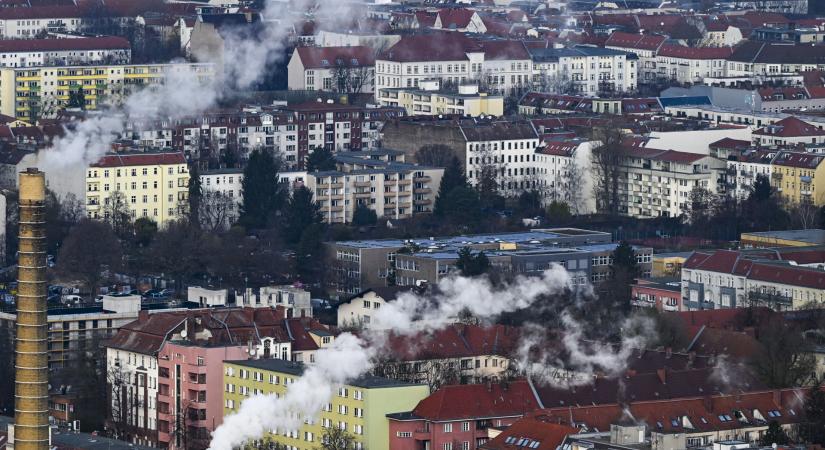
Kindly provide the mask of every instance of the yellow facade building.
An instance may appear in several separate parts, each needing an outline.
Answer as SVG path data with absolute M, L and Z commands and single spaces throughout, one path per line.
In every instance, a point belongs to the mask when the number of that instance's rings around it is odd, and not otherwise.
M 137 89 L 149 85 L 162 82 L 165 76 L 171 73 L 187 77 L 192 77 L 193 81 L 203 82 L 214 77 L 214 65 L 206 63 L 201 64 L 184 63 L 180 64 L 145 64 L 31 67 L 11 68 L 0 68 L 0 113 L 20 119 L 28 120 L 52 116 L 67 105 L 73 93 L 82 91 L 85 109 L 95 109 L 100 105 L 106 103 L 117 104 Z
M 825 182 L 819 183 L 825 179 L 825 155 L 813 153 L 782 151 L 777 155 L 772 164 L 771 183 L 776 190 L 786 201 L 794 203 L 809 202 L 816 206 L 825 206 Z
M 162 226 L 168 222 L 179 218 L 181 205 L 187 201 L 188 195 L 189 172 L 184 154 L 176 152 L 166 153 L 128 153 L 107 155 L 87 169 L 85 200 L 87 216 L 94 219 L 107 219 L 116 211 L 128 211 L 132 220 L 146 216 Z
M 389 424 L 386 414 L 411 411 L 423 399 L 429 395 L 428 386 L 421 384 L 409 384 L 381 377 L 365 376 L 338 388 L 328 404 L 313 418 L 307 418 L 299 430 L 276 429 L 263 439 L 268 442 L 276 442 L 291 450 L 315 450 L 321 446 L 325 428 L 336 427 L 343 429 L 353 437 L 357 449 L 380 450 L 389 450 Z M 302 376 L 304 365 L 276 358 L 244 361 L 228 361 L 224 363 L 224 416 L 229 415 L 238 409 L 246 398 L 258 394 L 285 395 L 289 386 Z
M 440 80 L 427 80 L 420 82 L 418 87 L 400 88 L 388 88 L 380 89 L 378 101 L 382 106 L 396 106 L 405 108 L 408 115 L 422 115 L 455 114 L 476 117 L 484 115 L 502 116 L 504 111 L 504 102 L 502 96 L 479 92 L 477 85 L 461 85 L 456 92 L 440 90 Z

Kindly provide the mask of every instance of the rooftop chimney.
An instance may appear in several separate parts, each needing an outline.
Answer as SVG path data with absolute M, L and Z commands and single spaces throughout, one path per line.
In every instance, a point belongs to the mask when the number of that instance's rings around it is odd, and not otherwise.
M 48 375 L 46 249 L 44 208 L 45 200 L 45 174 L 34 168 L 29 168 L 19 175 L 19 242 L 16 346 L 15 415 L 12 448 L 19 450 L 49 450 L 50 444 L 48 393 Z

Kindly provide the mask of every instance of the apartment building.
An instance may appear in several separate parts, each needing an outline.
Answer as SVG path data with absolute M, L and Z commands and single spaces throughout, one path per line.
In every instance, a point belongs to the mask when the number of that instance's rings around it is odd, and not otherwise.
M 395 283 L 400 286 L 415 286 L 423 283 L 436 284 L 457 270 L 458 252 L 465 247 L 474 248 L 478 251 L 484 251 L 492 266 L 503 272 L 523 274 L 538 274 L 555 264 L 567 269 L 574 283 L 578 285 L 597 284 L 609 279 L 613 253 L 618 243 L 586 244 L 560 249 L 546 242 L 521 242 L 515 248 L 509 243 L 495 245 L 495 241 L 486 245 L 474 245 L 470 240 L 465 243 L 445 244 L 427 247 L 428 250 L 395 254 Z M 652 248 L 634 247 L 641 272 L 641 277 L 650 277 Z
M 455 31 L 463 33 L 471 33 L 484 34 L 487 32 L 487 28 L 483 20 L 476 11 L 464 8 L 446 8 L 438 10 L 432 28 L 440 30 L 451 31 Z
M 285 308 L 225 308 L 157 312 L 141 311 L 136 320 L 122 326 L 112 338 L 105 343 L 107 355 L 107 388 L 112 393 L 108 407 L 107 426 L 118 438 L 133 443 L 156 447 L 162 443 L 176 445 L 180 427 L 173 419 L 173 412 L 184 412 L 196 436 L 204 436 L 221 419 L 202 400 L 205 394 L 208 403 L 213 404 L 212 393 L 222 393 L 222 388 L 215 389 L 213 383 L 224 384 L 214 370 L 214 364 L 239 354 L 239 348 L 243 347 L 243 358 L 280 358 L 311 362 L 317 349 L 331 344 L 334 337 L 325 326 L 310 318 L 286 318 Z M 181 407 L 176 404 L 177 394 L 181 395 Z
M 726 73 L 727 59 L 733 54 L 733 47 L 689 47 L 667 44 L 663 44 L 658 49 L 656 56 L 656 69 L 657 79 L 674 81 L 685 84 L 701 83 L 706 77 L 724 77 Z
M 659 311 L 682 311 L 682 295 L 681 280 L 678 278 L 660 278 L 658 279 L 639 279 L 631 286 L 631 305 L 641 308 L 654 308 Z
M 791 247 L 767 252 L 759 250 L 737 251 L 719 250 L 712 252 L 695 252 L 683 266 L 681 278 L 683 306 L 686 310 L 737 308 L 752 306 L 764 306 L 778 310 L 796 310 L 825 302 L 825 271 L 821 268 L 825 261 L 820 247 L 801 249 Z
M 771 184 L 785 201 L 798 204 L 804 202 L 808 202 L 816 206 L 825 205 L 825 189 L 819 181 L 825 174 L 825 156 L 814 153 L 805 153 L 782 151 L 777 153 L 772 164 Z M 821 185 L 820 189 L 816 189 L 817 184 Z
M 178 76 L 190 76 L 193 81 L 204 82 L 214 76 L 214 67 L 208 63 L 171 63 L 167 64 L 153 64 L 58 66 L 17 68 L 13 67 L 0 68 L 0 113 L 24 120 L 43 117 L 52 117 L 68 103 L 71 92 L 79 90 L 83 92 L 86 110 L 92 110 L 105 103 L 117 103 L 139 88 L 156 83 L 162 83 L 166 74 L 174 73 Z
M 381 130 L 385 121 L 402 117 L 406 114 L 402 108 L 384 107 L 375 108 L 318 101 L 291 106 L 287 109 L 292 112 L 298 129 L 298 145 L 297 152 L 298 166 L 303 168 L 303 162 L 305 158 L 314 148 L 321 147 L 334 152 L 341 151 L 369 150 L 377 148 L 381 139 Z
M 637 77 L 637 65 L 638 59 L 635 54 L 606 48 L 579 45 L 574 47 L 564 48 L 530 48 L 534 70 L 534 83 L 540 83 L 541 78 L 549 79 L 548 83 L 555 84 L 559 86 L 570 86 L 575 92 L 592 96 L 605 92 L 627 92 L 635 90 L 638 82 Z
M 201 219 L 207 220 L 209 224 L 219 229 L 227 229 L 240 218 L 240 206 L 243 200 L 243 192 L 242 188 L 243 174 L 243 169 L 226 168 L 224 169 L 216 169 L 202 172 L 199 176 L 202 194 L 204 198 L 203 203 L 213 205 L 213 207 L 206 211 L 206 216 Z
M 528 412 L 538 408 L 539 403 L 529 382 L 522 380 L 517 380 L 511 383 L 500 383 L 444 386 L 422 401 L 411 411 L 388 415 L 390 431 L 390 447 L 396 450 L 416 450 L 422 441 L 432 449 L 452 448 L 474 450 L 488 443 L 490 428 L 507 428 Z
M 298 47 L 294 50 L 287 67 L 288 77 L 288 89 L 293 90 L 315 90 L 328 92 L 351 93 L 374 93 L 375 65 L 374 49 L 364 46 L 349 46 L 347 47 Z
M 753 142 L 761 146 L 790 146 L 823 143 L 825 143 L 825 131 L 820 124 L 809 123 L 793 116 L 789 116 L 753 131 Z
M 541 443 L 535 447 L 539 449 L 563 448 L 574 450 L 615 448 L 649 450 L 700 448 L 727 450 L 738 448 L 758 448 L 771 422 L 775 422 L 787 433 L 793 436 L 804 419 L 800 409 L 806 395 L 806 389 L 783 389 L 779 390 L 752 390 L 742 393 L 715 393 L 702 396 L 664 400 L 635 401 L 627 406 L 617 403 L 606 405 L 555 406 L 537 410 L 526 415 L 482 448 L 492 450 L 501 450 L 512 448 L 516 442 Z
M 728 59 L 726 73 L 726 77 L 745 77 L 757 79 L 763 82 L 772 78 L 779 78 L 796 75 L 801 72 L 825 68 L 823 60 L 825 56 L 825 47 L 807 44 L 796 44 L 755 41 L 751 40 L 740 43 Z
M 9 39 L 32 38 L 44 31 L 61 32 L 72 32 L 81 31 L 91 24 L 91 20 L 82 8 L 74 5 L 56 6 L 38 6 L 3 8 L 0 12 L 0 38 Z
M 106 155 L 87 169 L 85 202 L 87 217 L 95 219 L 107 219 L 113 211 L 128 211 L 133 220 L 142 217 L 151 219 L 161 226 L 178 218 L 180 213 L 180 205 L 187 200 L 189 179 L 187 163 L 182 153 L 128 153 Z
M 442 237 L 429 239 L 425 238 L 416 238 L 405 240 L 391 239 L 330 242 L 325 244 L 330 274 L 329 288 L 339 295 L 350 295 L 357 294 L 367 289 L 386 286 L 388 274 L 396 269 L 396 260 L 402 248 L 418 248 L 424 253 L 436 254 L 438 249 L 449 247 L 457 249 L 468 245 L 473 250 L 513 249 L 518 251 L 519 247 L 544 245 L 549 248 L 554 247 L 563 248 L 589 244 L 610 243 L 612 238 L 609 233 L 575 229 L 556 228 L 536 230 L 524 233 L 505 233 L 490 235 L 474 235 L 450 238 Z
M 419 115 L 439 115 L 443 114 L 476 117 L 483 116 L 503 116 L 504 103 L 502 95 L 493 95 L 483 92 L 479 92 L 478 84 L 460 84 L 457 91 L 441 90 L 441 81 L 437 79 L 421 80 L 418 88 L 391 88 L 381 89 L 377 99 L 380 104 L 385 106 L 404 107 L 408 116 Z
M 771 181 L 774 167 L 773 162 L 778 154 L 776 151 L 756 150 L 748 150 L 738 155 L 734 154 L 730 155 L 727 161 L 727 178 L 728 190 L 735 198 L 742 199 L 746 199 L 752 191 L 755 182 L 761 176 Z
M 660 150 L 642 147 L 632 147 L 627 149 L 621 170 L 624 183 L 620 188 L 620 203 L 625 214 L 634 217 L 676 217 L 689 210 L 693 188 L 702 188 L 716 194 L 724 187 L 723 175 L 726 170 L 726 163 L 712 156 L 668 150 Z
M 667 39 L 665 36 L 628 33 L 617 31 L 613 31 L 605 42 L 605 48 L 636 54 L 638 58 L 637 75 L 638 82 L 645 83 L 650 83 L 656 81 L 658 74 L 656 56 L 659 49 Z
M 128 40 L 122 37 L 106 36 L 102 37 L 68 38 L 64 39 L 20 39 L 0 40 L 0 67 L 34 67 L 63 65 L 67 66 L 105 64 L 129 64 L 131 60 L 131 48 Z
M 514 41 L 474 40 L 459 33 L 443 33 L 428 35 L 405 36 L 397 43 L 376 57 L 376 98 L 380 97 L 380 90 L 388 88 L 417 88 L 423 80 L 436 78 L 445 83 L 457 85 L 471 81 L 483 81 L 489 92 L 499 94 L 510 94 L 520 89 L 527 89 L 531 84 L 533 65 L 530 55 L 522 42 Z
M 374 376 L 363 376 L 339 387 L 328 403 L 316 416 L 303 418 L 305 423 L 297 429 L 272 429 L 262 438 L 262 442 L 275 443 L 296 450 L 313 450 L 318 447 L 327 428 L 337 427 L 350 433 L 354 439 L 356 449 L 389 450 L 389 428 L 387 414 L 411 410 L 415 405 L 429 394 L 428 386 L 421 384 L 412 384 Z M 304 365 L 276 359 L 259 360 L 225 361 L 223 379 L 224 415 L 228 416 L 238 409 L 246 398 L 257 394 L 284 396 L 290 390 L 289 386 L 303 375 Z
M 92 350 L 92 347 L 109 338 L 117 332 L 119 328 L 137 318 L 141 305 L 139 296 L 114 296 L 106 295 L 100 304 L 75 307 L 51 308 L 47 311 L 48 330 L 49 368 L 61 368 L 71 364 L 85 352 Z M 16 312 L 5 310 L 0 313 L 0 327 L 13 332 L 16 328 Z
M 211 440 L 211 434 L 223 421 L 223 379 L 220 375 L 223 370 L 223 361 L 228 360 L 238 360 L 250 358 L 249 349 L 244 342 L 227 342 L 206 347 L 190 341 L 183 339 L 165 343 L 158 354 L 157 361 L 157 399 L 148 397 L 146 401 L 156 407 L 157 417 L 149 417 L 150 423 L 155 421 L 158 434 L 158 443 L 161 448 L 173 450 L 206 450 Z
M 364 206 L 374 211 L 378 217 L 393 219 L 408 218 L 418 214 L 427 214 L 432 212 L 444 169 L 406 163 L 403 152 L 384 149 L 355 152 L 342 152 L 335 155 L 338 170 L 314 172 L 285 172 L 281 174 L 282 181 L 292 187 L 301 185 L 313 192 L 315 201 L 320 205 L 322 215 L 327 223 L 345 223 L 350 222 L 357 207 Z

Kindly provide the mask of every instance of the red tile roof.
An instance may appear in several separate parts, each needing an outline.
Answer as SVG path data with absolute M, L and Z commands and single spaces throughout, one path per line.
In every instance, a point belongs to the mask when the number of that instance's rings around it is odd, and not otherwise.
M 769 136 L 786 137 L 823 136 L 825 136 L 825 131 L 809 123 L 803 121 L 793 116 L 789 116 L 771 125 L 759 129 L 753 132 L 753 134 Z
M 504 430 L 495 438 L 480 447 L 484 449 L 497 450 L 522 450 L 526 449 L 541 450 L 555 450 L 560 446 L 567 436 L 578 433 L 579 429 L 566 425 L 559 424 L 546 421 L 542 413 L 530 415 L 519 420 Z
M 372 51 L 369 47 L 361 46 L 354 46 L 350 47 L 299 47 L 295 49 L 305 69 L 321 69 L 339 66 L 348 67 L 356 67 L 373 66 L 375 62 L 374 56 Z
M 407 361 L 450 358 L 490 355 L 498 355 L 505 356 L 511 354 L 518 338 L 518 329 L 501 325 L 485 326 L 456 324 L 434 332 L 426 334 L 408 335 L 392 335 L 388 337 L 388 346 L 392 351 L 392 355 L 396 358 Z
M 62 18 L 78 18 L 83 16 L 87 13 L 84 9 L 76 6 L 38 6 L 34 7 L 24 7 L 0 8 L 0 20 L 14 20 L 37 19 Z
M 454 420 L 520 416 L 538 408 L 539 404 L 527 380 L 517 380 L 509 383 L 502 383 L 459 385 L 451 385 L 442 387 L 426 398 L 420 401 L 413 411 L 416 416 L 432 421 L 449 421 Z
M 657 55 L 660 56 L 685 59 L 705 60 L 718 59 L 724 59 L 730 56 L 733 52 L 732 47 L 688 47 L 668 44 L 664 44 L 659 49 Z
M 441 28 L 446 29 L 466 28 L 469 24 L 476 13 L 471 10 L 463 8 L 446 8 L 438 11 L 436 21 L 440 18 L 441 24 Z
M 780 166 L 794 167 L 799 168 L 815 169 L 825 160 L 825 156 L 817 154 L 781 151 L 775 158 L 773 164 Z
M 751 141 L 739 140 L 726 137 L 710 144 L 709 145 L 710 148 L 725 149 L 730 149 L 732 150 L 749 148 L 751 145 Z
M 405 36 L 398 42 L 377 58 L 398 62 L 433 61 L 464 61 L 468 59 L 467 52 L 480 50 L 474 41 L 459 33 L 439 33 L 428 35 Z
M 72 50 L 130 49 L 129 41 L 125 38 L 112 36 L 104 37 L 75 38 L 61 39 L 22 39 L 0 40 L 0 53 Z
M 128 166 L 151 165 L 186 164 L 185 156 L 181 153 L 132 153 L 128 154 L 110 154 L 103 157 L 96 163 L 91 167 L 119 167 Z
M 656 51 L 667 39 L 663 36 L 637 34 L 621 32 L 613 32 L 605 43 L 605 46 L 635 49 L 642 50 L 649 50 Z
M 480 41 L 479 46 L 485 54 L 485 60 L 528 60 L 532 58 L 522 42 L 515 40 L 496 40 L 494 41 Z

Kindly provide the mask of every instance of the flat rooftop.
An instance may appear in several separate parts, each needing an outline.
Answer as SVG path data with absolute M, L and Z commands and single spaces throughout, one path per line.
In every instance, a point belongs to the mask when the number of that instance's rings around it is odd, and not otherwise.
M 796 230 L 774 231 L 743 233 L 742 232 L 741 237 L 743 240 L 747 237 L 753 237 L 761 239 L 771 239 L 797 241 L 812 244 L 825 244 L 825 230 L 821 229 L 808 229 L 806 230 Z
M 465 246 L 473 244 L 516 243 L 532 243 L 539 244 L 543 242 L 549 244 L 566 242 L 578 238 L 586 238 L 590 236 L 601 241 L 605 239 L 611 240 L 611 233 L 571 228 L 554 228 L 550 229 L 534 229 L 530 231 L 506 233 L 467 235 L 448 237 L 416 238 L 407 240 L 391 239 L 359 240 L 336 242 L 336 245 L 368 249 L 402 247 L 407 243 L 415 245 L 423 249 L 438 246 Z
M 260 359 L 256 360 L 244 360 L 226 361 L 226 363 L 261 370 L 288 374 L 298 376 L 302 375 L 305 367 L 303 364 L 295 362 L 278 359 Z M 413 386 L 417 384 L 413 383 L 408 383 L 386 378 L 368 375 L 364 375 L 347 383 L 348 386 L 361 387 L 366 389 L 387 388 L 392 387 Z

